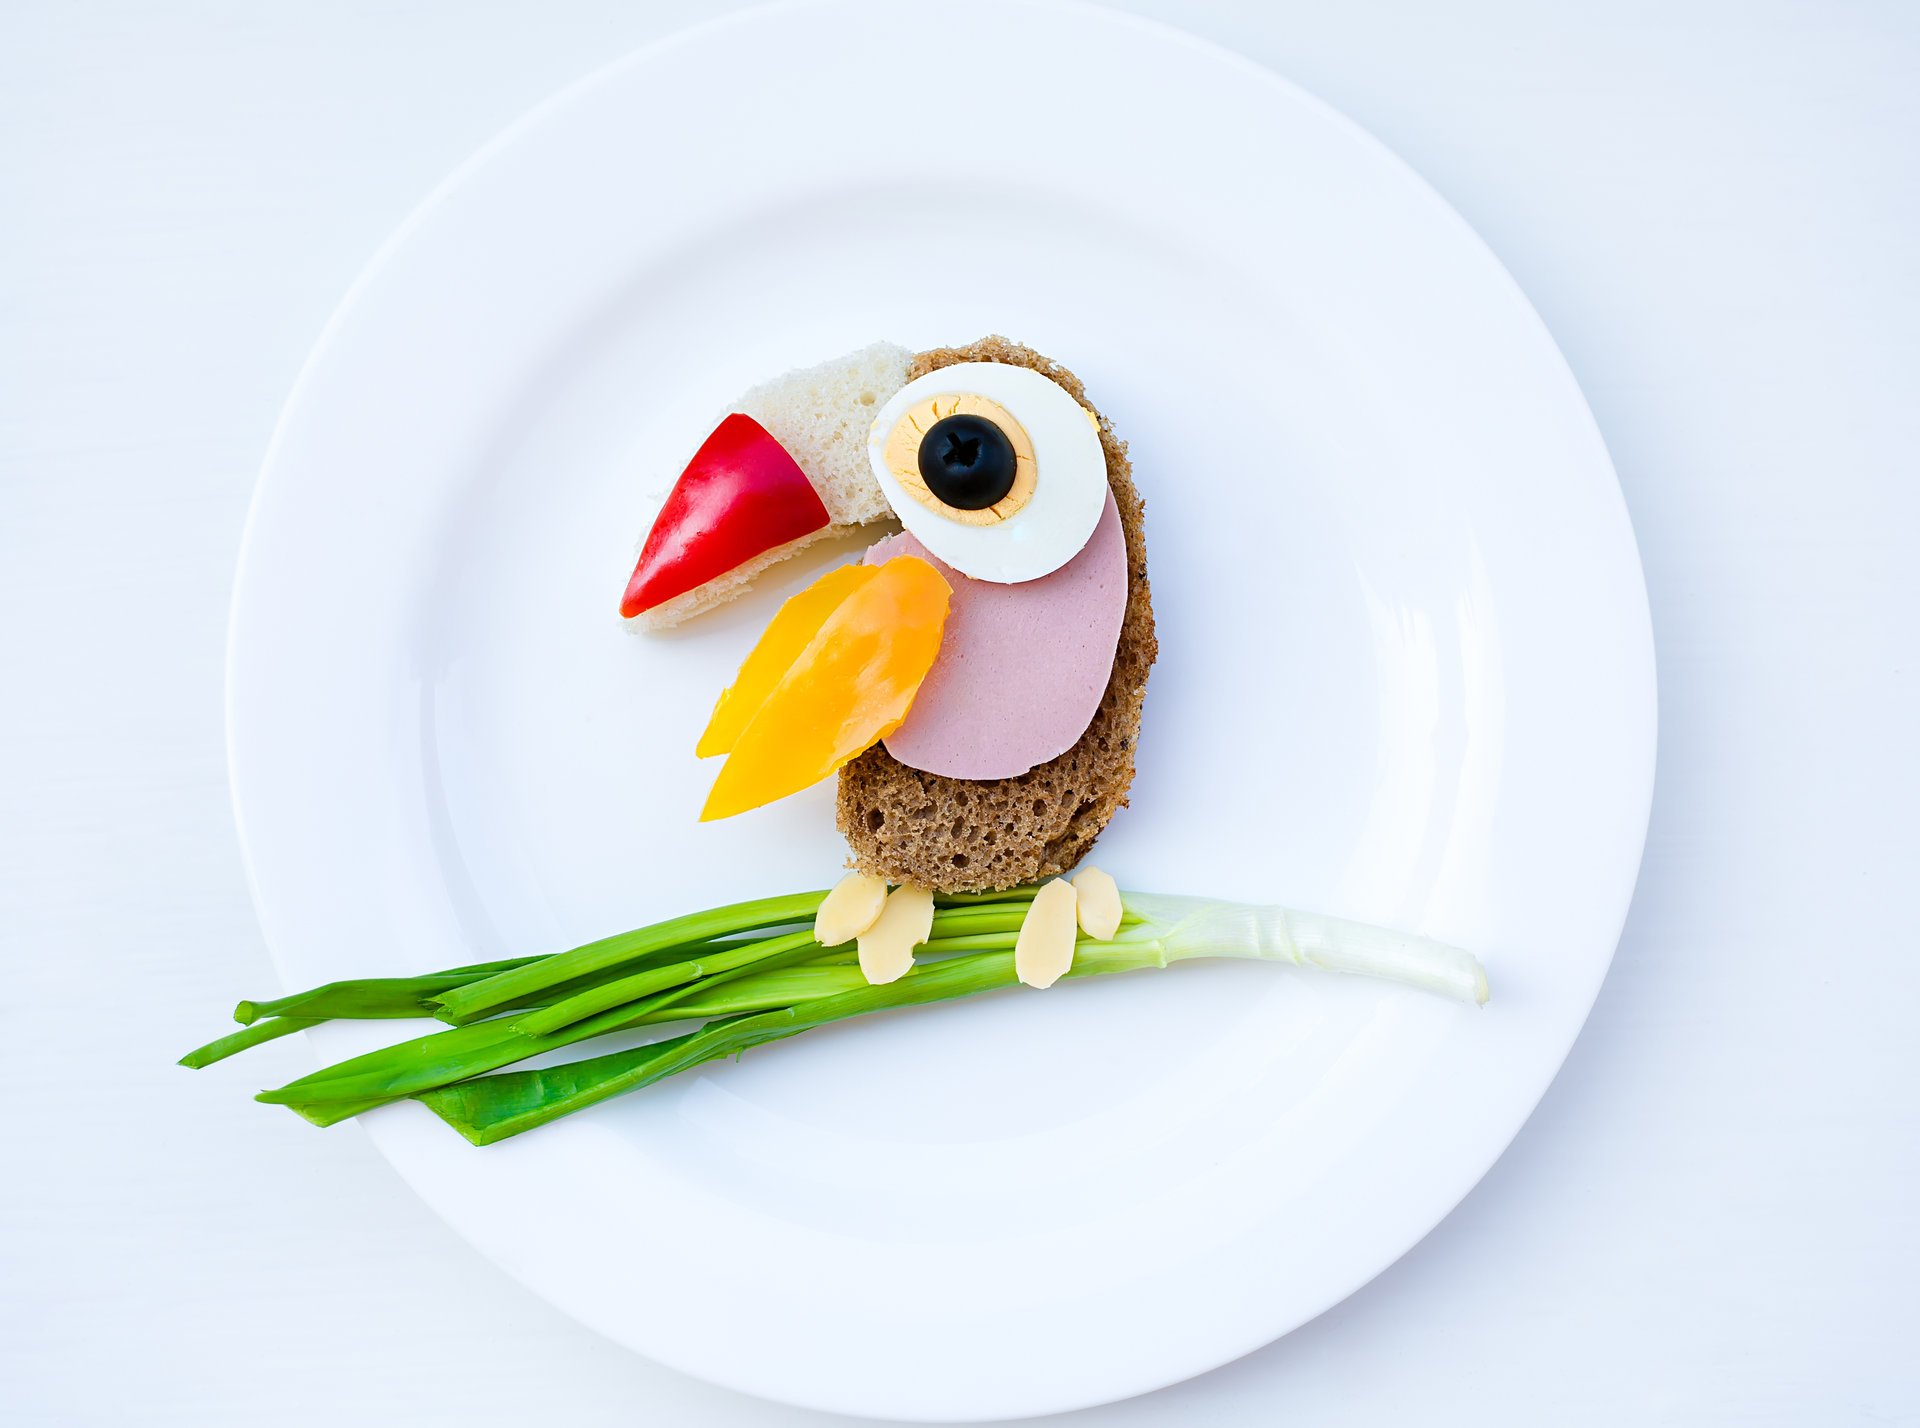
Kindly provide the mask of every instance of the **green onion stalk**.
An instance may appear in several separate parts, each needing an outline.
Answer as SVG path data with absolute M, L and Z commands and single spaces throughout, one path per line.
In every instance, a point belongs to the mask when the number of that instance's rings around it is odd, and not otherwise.
M 811 923 L 825 892 L 809 892 L 739 903 L 662 922 L 553 954 L 458 967 L 418 977 L 344 981 L 235 1008 L 241 1028 L 188 1053 L 180 1063 L 198 1069 L 267 1041 L 334 1019 L 435 1018 L 446 1026 L 337 1063 L 257 1095 L 323 1127 L 404 1099 L 418 1100 L 475 1145 L 494 1143 L 695 1067 L 852 1017 L 1017 987 L 1014 948 L 1034 887 L 1001 893 L 942 897 L 913 969 L 894 983 L 868 985 L 849 946 L 826 948 L 814 938 Z M 1121 926 L 1111 939 L 1078 938 L 1069 980 L 1153 968 L 1201 958 L 1244 958 L 1380 978 L 1477 1005 L 1489 997 L 1485 972 L 1471 953 L 1429 939 L 1286 908 L 1125 892 Z M 651 1026 L 684 1027 L 662 1040 L 544 1068 L 508 1070 L 522 1061 L 603 1037 Z

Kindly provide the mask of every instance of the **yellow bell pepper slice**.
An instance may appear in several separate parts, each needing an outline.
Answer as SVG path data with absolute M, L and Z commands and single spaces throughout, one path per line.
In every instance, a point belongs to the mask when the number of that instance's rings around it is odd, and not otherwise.
M 703 758 L 730 752 L 742 732 L 836 608 L 854 591 L 880 574 L 878 567 L 855 563 L 830 570 L 783 603 L 743 663 L 733 683 L 719 696 L 708 724 L 696 747 L 696 755 Z
M 809 787 L 866 750 L 901 724 L 938 653 L 952 591 L 930 563 L 910 555 L 887 561 L 839 602 L 736 738 L 701 814 L 702 822 L 732 816 Z

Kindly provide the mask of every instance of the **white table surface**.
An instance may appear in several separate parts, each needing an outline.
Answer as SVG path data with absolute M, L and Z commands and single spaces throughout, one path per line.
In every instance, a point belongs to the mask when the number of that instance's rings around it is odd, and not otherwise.
M 1877 1423 L 1920 1419 L 1920 945 L 1910 913 L 1920 878 L 1920 578 L 1920 7 L 1895 3 L 1153 3 L 1132 4 L 1243 50 L 1340 106 L 1402 153 L 1481 231 L 1540 309 L 1582 382 L 1618 465 L 1646 562 L 1661 667 L 1660 771 L 1644 873 L 1614 971 L 1564 1072 L 1512 1149 L 1466 1203 L 1395 1269 L 1292 1337 L 1196 1382 L 1073 1418 L 1088 1424 L 1453 1423 Z M 504 124 L 565 82 L 723 3 L 101 3 L 15 1 L 0 11 L 0 1046 L 9 1079 L 0 1165 L 0 1420 L 23 1424 L 814 1424 L 841 1421 L 745 1399 L 662 1370 L 581 1330 L 456 1242 L 351 1128 L 320 1135 L 245 1094 L 308 1065 L 297 1039 L 195 1077 L 170 1065 L 241 991 L 275 985 L 248 901 L 227 798 L 221 717 L 226 598 L 250 488 L 278 408 L 325 317 L 380 241 L 439 177 Z

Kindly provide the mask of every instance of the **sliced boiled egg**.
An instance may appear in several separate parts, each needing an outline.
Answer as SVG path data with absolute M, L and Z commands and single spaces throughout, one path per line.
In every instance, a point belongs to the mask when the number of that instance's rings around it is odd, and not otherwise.
M 1105 459 L 1095 417 L 1061 387 L 1037 371 L 1002 363 L 982 362 L 951 365 L 908 383 L 882 407 L 869 430 L 868 451 L 875 476 L 902 525 L 939 560 L 974 579 L 1009 585 L 1037 579 L 1065 565 L 1088 543 L 1109 495 Z

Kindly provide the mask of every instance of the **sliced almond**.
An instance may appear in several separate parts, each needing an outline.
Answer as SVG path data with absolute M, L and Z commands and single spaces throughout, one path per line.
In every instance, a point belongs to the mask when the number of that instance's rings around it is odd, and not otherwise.
M 1070 883 L 1056 879 L 1042 886 L 1034 897 L 1017 936 L 1015 950 L 1015 970 L 1020 981 L 1035 988 L 1048 988 L 1072 967 L 1076 938 L 1076 891 Z
M 1085 866 L 1071 880 L 1076 896 L 1077 917 L 1081 930 L 1096 941 L 1110 941 L 1118 931 L 1123 915 L 1123 907 L 1117 883 L 1110 875 L 1093 866 Z
M 902 885 L 888 895 L 879 917 L 867 931 L 858 937 L 858 958 L 862 974 L 870 984 L 879 985 L 897 980 L 913 968 L 913 949 L 930 938 L 934 911 L 933 896 L 929 889 Z
M 815 939 L 826 947 L 839 946 L 869 930 L 880 917 L 887 897 L 887 884 L 883 878 L 855 872 L 844 876 L 822 901 L 817 912 L 814 930 Z

